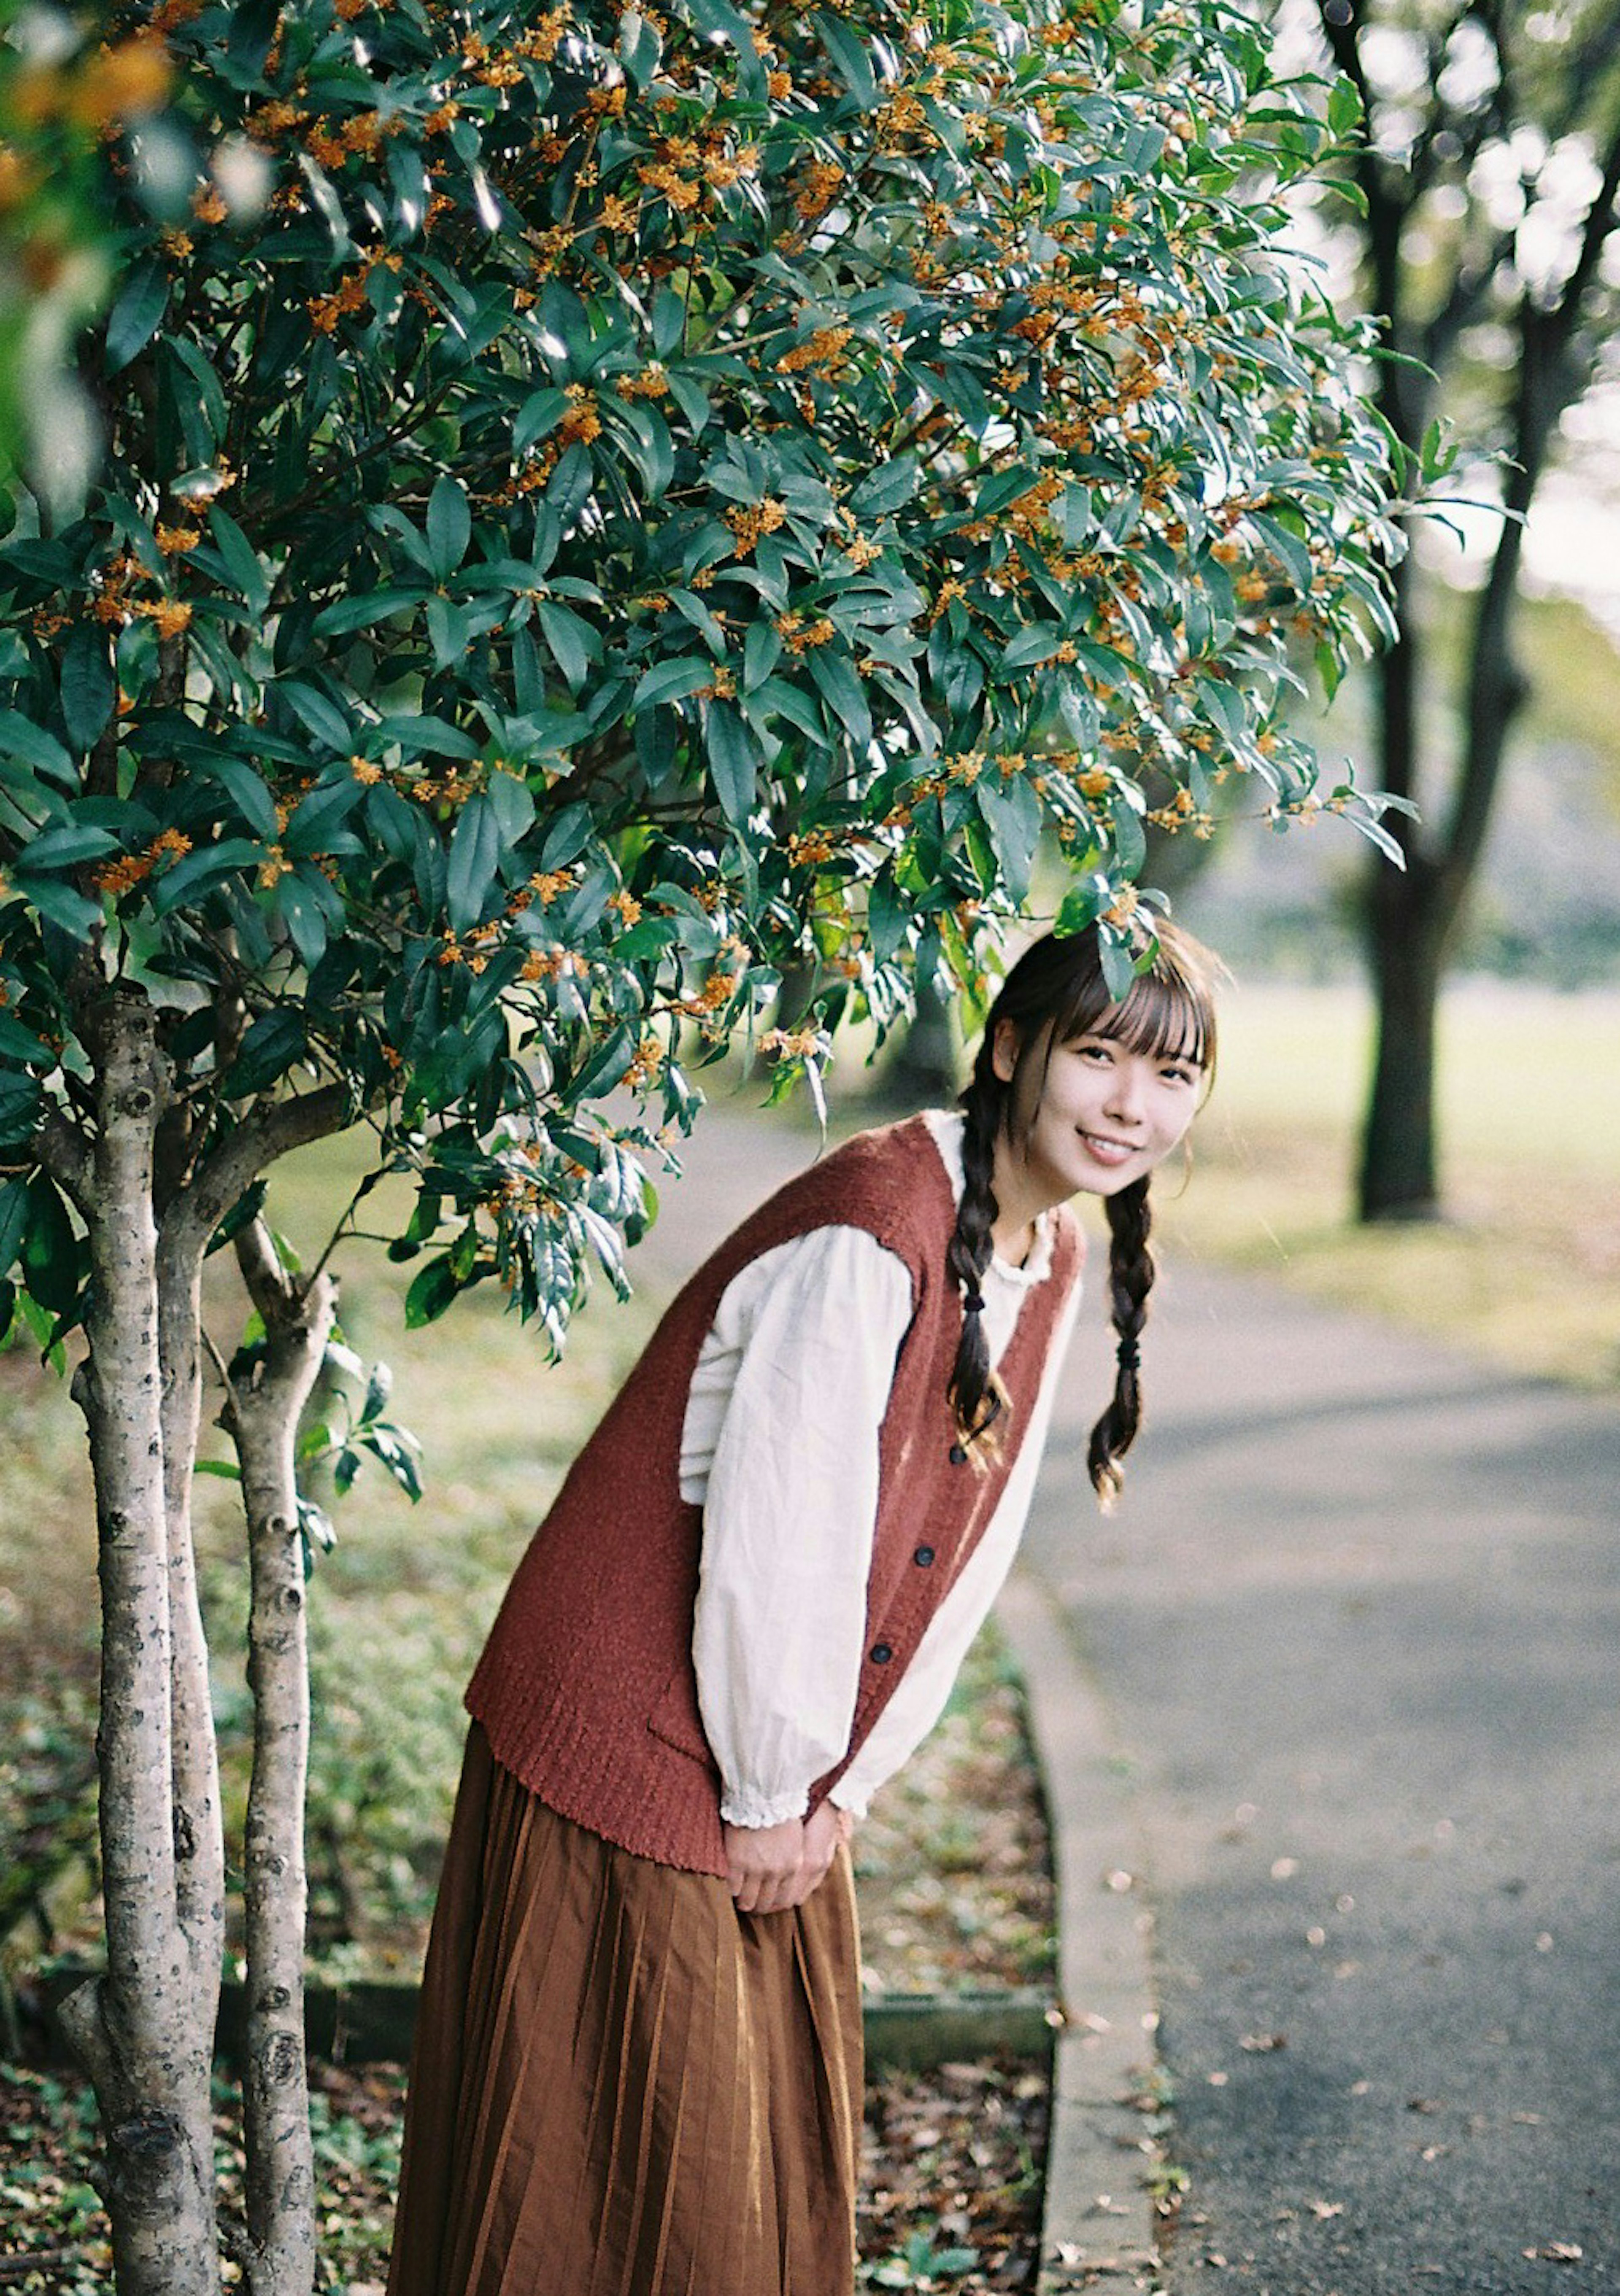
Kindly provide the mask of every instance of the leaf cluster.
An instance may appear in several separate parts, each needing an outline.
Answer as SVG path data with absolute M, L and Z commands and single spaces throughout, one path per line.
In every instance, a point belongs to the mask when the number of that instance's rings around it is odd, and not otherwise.
M 139 200 L 140 138 L 109 149 L 108 189 L 127 254 L 93 365 L 106 459 L 83 516 L 54 525 L 21 496 L 0 569 L 0 1155 L 29 1192 L 42 1124 L 86 1125 L 86 996 L 113 977 L 160 1004 L 177 1101 L 163 1168 L 177 1186 L 214 1141 L 318 1079 L 377 1127 L 380 1157 L 422 1184 L 399 1254 L 430 1253 L 410 1292 L 416 1321 L 488 1276 L 559 1339 L 593 1256 L 611 1270 L 652 1207 L 634 1157 L 691 1121 L 690 1069 L 766 1017 L 785 966 L 810 969 L 809 1024 L 763 1039 L 785 1076 L 818 1067 L 840 1018 L 894 1019 L 918 967 L 974 987 L 1048 839 L 1069 867 L 1063 929 L 1097 921 L 1121 986 L 1151 939 L 1136 893 L 1150 769 L 1196 829 L 1223 779 L 1246 775 L 1278 819 L 1314 807 L 1315 760 L 1279 719 L 1287 688 L 1366 649 L 1388 548 L 1386 441 L 1353 386 L 1361 330 L 1341 320 L 1286 246 L 1287 196 L 1332 148 L 1320 90 L 1276 79 L 1260 32 L 1225 0 L 940 0 L 812 8 L 681 0 L 662 8 L 447 0 L 169 0 L 111 11 L 113 37 L 162 35 L 194 164 L 185 218 L 159 223 Z

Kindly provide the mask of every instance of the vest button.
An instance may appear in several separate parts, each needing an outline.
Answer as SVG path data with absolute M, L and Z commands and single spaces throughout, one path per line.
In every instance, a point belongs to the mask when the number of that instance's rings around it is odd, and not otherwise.
M 880 1642 L 873 1645 L 868 1656 L 874 1664 L 885 1665 L 891 1661 L 893 1654 L 892 1646 L 886 1643 Z
M 953 1464 L 959 1465 L 966 1463 L 968 1456 L 967 1449 L 958 1442 L 951 1445 L 949 1454 L 950 1462 Z
M 914 1554 L 914 1563 L 919 1568 L 926 1568 L 932 1565 L 935 1559 L 935 1549 L 932 1546 L 925 1545 L 917 1547 Z

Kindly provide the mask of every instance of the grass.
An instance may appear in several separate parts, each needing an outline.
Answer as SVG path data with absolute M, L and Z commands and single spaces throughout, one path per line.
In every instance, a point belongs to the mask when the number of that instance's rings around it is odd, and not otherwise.
M 1435 1224 L 1357 1227 L 1351 1216 L 1353 1147 L 1369 1060 L 1370 1017 L 1365 996 L 1356 988 L 1254 984 L 1230 992 L 1223 1010 L 1220 1082 L 1197 1129 L 1194 1176 L 1183 1196 L 1164 1188 L 1160 1227 L 1172 1250 L 1277 1277 L 1312 1296 L 1372 1311 L 1483 1354 L 1509 1369 L 1611 1391 L 1620 1386 L 1620 1207 L 1613 1183 L 1620 1128 L 1620 990 L 1577 993 L 1481 980 L 1453 988 L 1443 1012 L 1438 1104 L 1446 1219 Z

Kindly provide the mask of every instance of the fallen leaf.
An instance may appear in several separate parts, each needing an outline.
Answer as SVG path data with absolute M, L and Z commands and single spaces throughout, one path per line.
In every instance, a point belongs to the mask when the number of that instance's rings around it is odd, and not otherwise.
M 1321 2221 L 1343 2216 L 1345 2210 L 1345 2203 L 1329 2203 L 1320 2200 L 1312 2200 L 1308 2204 L 1313 2215 Z

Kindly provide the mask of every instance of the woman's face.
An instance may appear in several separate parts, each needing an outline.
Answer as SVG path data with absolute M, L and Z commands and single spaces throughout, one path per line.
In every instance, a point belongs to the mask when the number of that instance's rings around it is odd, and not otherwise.
M 1204 1070 L 1191 1057 L 1139 1052 L 1106 1032 L 1106 1014 L 1096 1029 L 1052 1046 L 1042 1086 L 1039 1050 L 1027 1066 L 1028 1090 L 1040 1095 L 1025 1128 L 1025 1110 L 1014 1109 L 1013 1132 L 1030 1185 L 1055 1202 L 1082 1190 L 1106 1198 L 1146 1176 L 1180 1143 L 1198 1107 Z M 994 1056 L 997 1075 L 1010 1083 L 1017 1062 L 1018 1037 L 1016 1026 L 1004 1021 L 998 1029 Z

